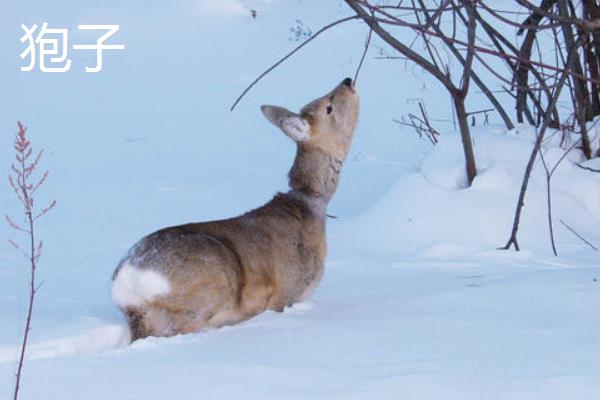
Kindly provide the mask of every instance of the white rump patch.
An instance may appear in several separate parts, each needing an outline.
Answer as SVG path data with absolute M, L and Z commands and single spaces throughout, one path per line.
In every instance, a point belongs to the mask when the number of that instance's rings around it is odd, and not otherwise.
M 114 302 L 118 305 L 123 308 L 130 306 L 139 306 L 154 299 L 159 296 L 165 295 L 170 292 L 170 285 L 168 280 L 156 271 L 150 270 L 141 270 L 130 264 L 127 263 L 122 266 L 113 282 L 112 289 L 112 297 Z

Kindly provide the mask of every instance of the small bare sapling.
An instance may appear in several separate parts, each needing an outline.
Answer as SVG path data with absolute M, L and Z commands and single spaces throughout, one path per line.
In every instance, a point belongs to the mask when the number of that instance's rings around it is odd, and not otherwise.
M 18 400 L 25 355 L 30 332 L 35 296 L 40 286 L 36 280 L 36 273 L 43 246 L 43 241 L 37 239 L 35 230 L 36 222 L 56 206 L 56 200 L 52 200 L 47 206 L 40 208 L 34 207 L 34 197 L 38 190 L 45 182 L 48 176 L 48 171 L 38 175 L 39 163 L 43 154 L 43 149 L 35 153 L 27 136 L 27 127 L 18 122 L 18 130 L 16 134 L 14 143 L 15 159 L 11 166 L 8 181 L 21 205 L 23 212 L 22 218 L 15 219 L 5 214 L 6 223 L 15 231 L 23 234 L 26 238 L 22 244 L 12 238 L 8 239 L 13 248 L 25 257 L 29 264 L 28 306 L 26 319 L 16 374 L 13 396 L 13 400 Z

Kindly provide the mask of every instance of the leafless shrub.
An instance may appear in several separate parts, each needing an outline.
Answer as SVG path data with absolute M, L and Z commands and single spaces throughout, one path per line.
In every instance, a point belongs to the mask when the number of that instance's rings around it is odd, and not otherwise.
M 415 131 L 420 138 L 426 138 L 434 145 L 438 143 L 438 138 L 440 135 L 439 131 L 432 126 L 424 106 L 422 102 L 419 103 L 420 116 L 410 113 L 408 113 L 406 117 L 401 117 L 401 120 L 393 119 L 392 120 L 397 123 L 404 126 L 410 127 L 415 130 Z

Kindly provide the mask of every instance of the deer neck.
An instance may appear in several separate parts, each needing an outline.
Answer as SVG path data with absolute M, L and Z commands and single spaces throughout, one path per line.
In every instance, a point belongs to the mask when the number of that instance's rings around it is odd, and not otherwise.
M 289 184 L 291 188 L 291 194 L 307 202 L 319 214 L 324 217 L 327 206 L 338 186 L 340 172 L 343 164 L 343 159 L 327 152 L 317 147 L 302 144 L 298 144 L 296 156 L 292 167 L 289 173 Z

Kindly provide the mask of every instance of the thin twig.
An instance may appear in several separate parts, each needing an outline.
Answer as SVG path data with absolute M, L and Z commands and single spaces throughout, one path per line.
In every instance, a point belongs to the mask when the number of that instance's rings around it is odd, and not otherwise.
M 579 163 L 576 163 L 575 165 L 582 169 L 597 173 L 600 173 L 600 169 L 596 169 L 584 166 Z
M 543 166 L 546 173 L 546 190 L 547 210 L 547 214 L 549 233 L 550 240 L 552 249 L 554 256 L 558 256 L 554 234 L 554 226 L 552 216 L 553 216 L 552 207 L 551 179 L 552 175 L 550 172 L 543 153 L 541 145 L 539 149 L 538 149 Z
M 257 77 L 240 95 L 235 101 L 231 107 L 229 111 L 233 111 L 234 109 L 241 100 L 260 80 L 302 48 L 309 43 L 318 37 L 322 33 L 335 26 L 345 22 L 360 18 L 356 15 L 346 17 L 333 22 L 325 26 L 319 30 L 283 57 Z
M 373 30 L 372 27 L 369 27 L 369 30 L 362 55 L 353 79 L 353 85 L 356 85 L 357 79 L 362 66 L 367 53 L 370 45 Z
M 578 233 L 561 219 L 558 220 L 571 232 L 582 241 L 596 251 L 598 251 L 598 248 L 590 242 L 583 237 L 583 236 Z

